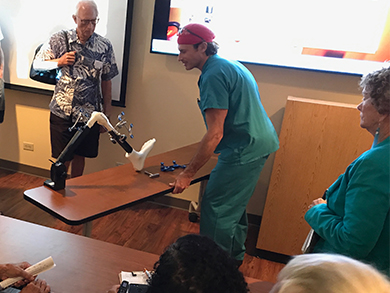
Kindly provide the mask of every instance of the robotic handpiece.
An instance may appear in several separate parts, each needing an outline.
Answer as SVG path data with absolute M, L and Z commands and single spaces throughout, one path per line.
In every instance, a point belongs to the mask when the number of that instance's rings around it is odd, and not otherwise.
M 126 141 L 126 136 L 118 132 L 110 123 L 107 117 L 103 113 L 99 112 L 93 112 L 90 120 L 94 119 L 98 124 L 106 128 L 112 139 L 120 145 L 126 152 L 126 158 L 128 158 L 133 165 L 134 169 L 137 171 L 143 170 L 144 162 L 149 153 L 152 149 L 157 139 L 153 138 L 144 143 L 139 152 L 135 151 Z M 91 127 L 94 125 L 89 126 L 89 122 L 87 122 L 87 127 Z
M 46 180 L 44 184 L 45 185 L 55 190 L 65 189 L 65 182 L 67 175 L 64 163 L 70 159 L 74 151 L 89 132 L 95 123 L 97 123 L 107 129 L 112 141 L 118 143 L 126 152 L 125 156 L 129 159 L 136 171 L 143 170 L 144 162 L 149 153 L 152 149 L 157 139 L 153 138 L 144 143 L 144 144 L 139 152 L 135 151 L 126 141 L 126 135 L 120 134 L 111 124 L 108 119 L 103 113 L 94 111 L 91 115 L 91 117 L 85 125 L 79 128 L 60 155 L 55 163 L 54 161 L 51 168 L 51 180 Z

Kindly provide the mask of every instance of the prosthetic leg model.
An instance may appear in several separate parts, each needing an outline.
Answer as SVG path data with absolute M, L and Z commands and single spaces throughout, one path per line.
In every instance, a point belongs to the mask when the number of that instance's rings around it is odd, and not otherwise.
M 85 126 L 80 127 L 59 156 L 56 162 L 53 162 L 51 169 L 51 179 L 45 180 L 44 185 L 56 190 L 60 190 L 65 188 L 65 183 L 67 175 L 67 169 L 65 165 L 65 161 L 70 161 L 75 150 L 96 122 L 97 123 L 106 128 L 110 136 L 111 141 L 114 143 L 118 143 L 126 152 L 125 156 L 129 159 L 136 171 L 140 171 L 144 167 L 144 162 L 149 153 L 152 149 L 156 141 L 154 138 L 146 141 L 139 152 L 135 151 L 126 141 L 126 135 L 119 133 L 110 123 L 107 117 L 103 113 L 94 111 Z

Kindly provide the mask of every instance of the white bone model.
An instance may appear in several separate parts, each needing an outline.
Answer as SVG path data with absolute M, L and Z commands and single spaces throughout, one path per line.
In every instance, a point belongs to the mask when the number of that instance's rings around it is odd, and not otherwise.
M 96 112 L 96 111 L 91 114 L 91 117 L 86 124 L 90 129 L 96 122 L 100 125 L 106 128 L 110 135 L 112 135 L 117 142 L 124 148 L 126 152 L 125 157 L 129 159 L 133 166 L 136 171 L 139 171 L 143 169 L 145 159 L 154 146 L 156 139 L 152 138 L 144 143 L 139 152 L 135 150 L 129 145 L 125 141 L 122 136 L 111 124 L 106 116 L 101 112 Z

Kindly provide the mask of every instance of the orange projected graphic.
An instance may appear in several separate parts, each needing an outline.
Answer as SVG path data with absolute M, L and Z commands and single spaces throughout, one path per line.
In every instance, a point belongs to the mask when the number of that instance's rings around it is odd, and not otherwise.
M 332 50 L 319 48 L 315 48 L 303 47 L 302 54 L 305 55 L 321 56 L 326 57 L 342 58 L 349 59 L 362 60 L 382 62 L 389 61 L 390 59 L 390 8 L 387 15 L 386 21 L 383 28 L 383 32 L 377 47 L 375 53 L 361 52 L 348 51 Z M 359 40 L 359 42 L 365 42 L 364 38 Z

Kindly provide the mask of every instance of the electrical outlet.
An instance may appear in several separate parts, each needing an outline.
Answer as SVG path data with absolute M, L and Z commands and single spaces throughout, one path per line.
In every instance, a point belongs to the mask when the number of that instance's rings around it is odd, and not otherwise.
M 34 143 L 27 142 L 23 142 L 23 150 L 30 151 L 34 151 Z

